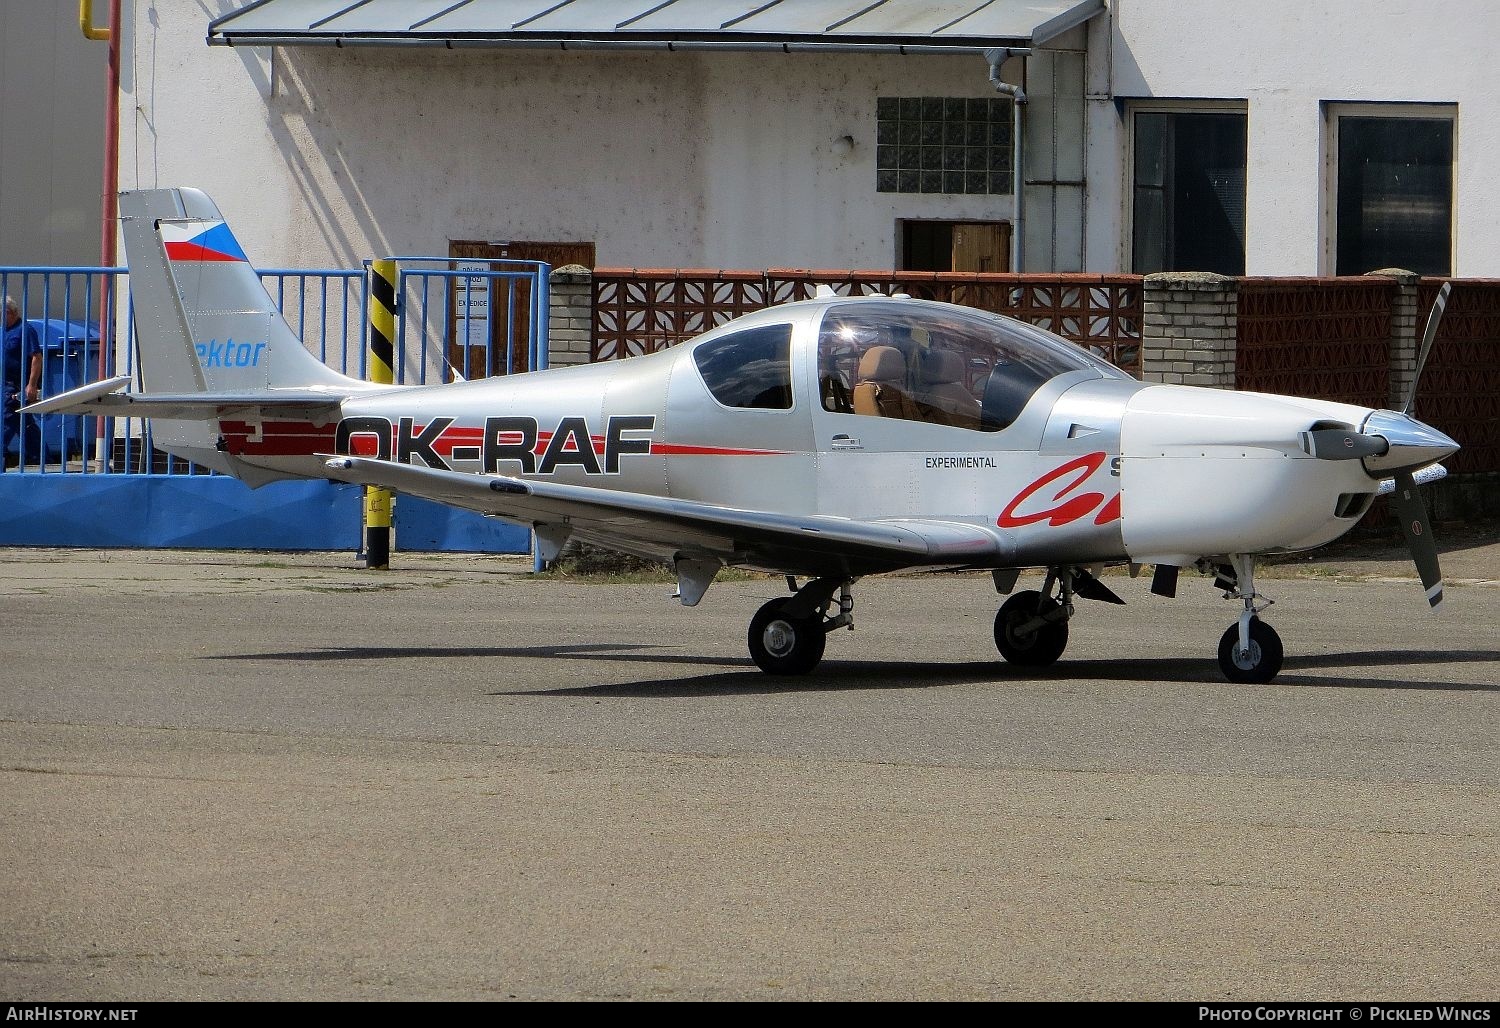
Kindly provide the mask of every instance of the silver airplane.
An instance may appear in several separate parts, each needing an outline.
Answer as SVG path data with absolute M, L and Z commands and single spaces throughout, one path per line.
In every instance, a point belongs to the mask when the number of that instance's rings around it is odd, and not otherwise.
M 1063 654 L 1077 597 L 1123 603 L 1098 577 L 1103 567 L 1154 565 L 1152 592 L 1174 596 L 1179 568 L 1208 574 L 1242 608 L 1219 642 L 1219 666 L 1232 682 L 1269 682 L 1280 669 L 1284 652 L 1254 580 L 1258 557 L 1319 547 L 1349 532 L 1383 489 L 1390 492 L 1432 606 L 1442 601 L 1442 580 L 1417 479 L 1438 477 L 1455 441 L 1402 412 L 1284 396 L 1143 383 L 1070 342 L 1022 322 L 958 306 L 897 297 L 821 297 L 752 313 L 663 352 L 625 360 L 436 386 L 379 386 L 340 375 L 313 357 L 280 315 L 211 198 L 186 187 L 122 193 L 120 208 L 135 311 L 141 390 L 126 375 L 35 403 L 27 411 L 149 417 L 163 449 L 256 486 L 286 478 L 319 478 L 386 488 L 530 526 L 543 559 L 555 559 L 570 538 L 671 565 L 682 604 L 695 606 L 725 565 L 785 575 L 794 592 L 765 604 L 749 623 L 749 654 L 765 673 L 803 675 L 819 665 L 829 632 L 853 624 L 852 586 L 864 575 L 914 569 L 989 569 L 1004 600 L 994 621 L 994 644 L 1010 663 L 1041 668 Z M 1013 592 L 1021 570 L 1046 569 L 1042 589 Z M 1427 326 L 1426 359 L 1447 286 Z

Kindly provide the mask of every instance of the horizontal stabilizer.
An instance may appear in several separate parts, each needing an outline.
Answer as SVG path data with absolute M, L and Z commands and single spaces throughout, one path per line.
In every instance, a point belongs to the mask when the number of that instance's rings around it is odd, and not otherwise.
M 95 413 L 89 406 L 100 398 L 118 391 L 131 383 L 131 376 L 119 376 L 82 386 L 23 407 L 21 413 L 29 415 Z
M 132 380 L 127 376 L 121 376 L 81 387 L 38 402 L 23 409 L 24 414 L 43 414 L 94 415 L 211 421 L 226 417 L 264 419 L 326 420 L 337 415 L 340 403 L 351 395 L 349 390 L 274 388 L 240 392 L 165 394 L 137 394 L 120 391 Z

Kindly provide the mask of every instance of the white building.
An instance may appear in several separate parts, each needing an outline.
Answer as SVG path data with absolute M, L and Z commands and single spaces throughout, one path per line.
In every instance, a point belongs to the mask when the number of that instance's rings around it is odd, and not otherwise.
M 193 184 L 213 194 L 261 266 L 346 266 L 383 254 L 467 254 L 464 244 L 521 240 L 565 246 L 508 253 L 577 254 L 606 266 L 1006 269 L 1014 218 L 1012 103 L 991 82 L 986 46 L 1028 49 L 1002 64 L 1002 79 L 1023 88 L 1022 271 L 1212 270 L 1264 276 L 1357 273 L 1394 264 L 1433 274 L 1500 277 L 1500 203 L 1485 174 L 1500 149 L 1500 106 L 1482 54 L 1500 19 L 1495 0 L 1446 0 L 1439 17 L 1397 0 L 992 0 L 780 0 L 571 1 L 541 0 L 262 0 L 258 4 L 156 0 L 127 4 L 120 154 L 121 188 Z M 52 216 L 44 206 L 8 219 Z
M 1184 208 L 1234 215 L 1242 203 L 1245 272 L 1254 275 L 1356 274 L 1393 264 L 1430 274 L 1493 277 L 1500 271 L 1500 201 L 1489 188 L 1488 173 L 1500 155 L 1500 95 L 1488 78 L 1486 43 L 1500 28 L 1500 7 L 1491 0 L 1451 0 L 1424 6 L 1389 0 L 1263 0 L 1257 3 L 1112 0 L 1110 43 L 1100 58 L 1108 65 L 1109 96 L 1090 97 L 1090 267 L 1134 270 L 1141 254 L 1192 246 L 1193 223 L 1159 228 Z M 1218 203 L 1183 198 L 1192 185 L 1150 167 L 1175 142 L 1179 167 L 1223 196 Z M 1230 135 L 1245 137 L 1244 156 L 1231 165 Z M 1176 270 L 1195 270 L 1179 251 Z M 1131 236 L 1146 221 L 1154 229 Z M 1164 198 L 1165 219 L 1154 212 Z

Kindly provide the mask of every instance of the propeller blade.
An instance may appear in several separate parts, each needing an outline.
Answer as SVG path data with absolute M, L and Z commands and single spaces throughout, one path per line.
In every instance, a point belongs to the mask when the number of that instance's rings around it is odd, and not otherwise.
M 1317 429 L 1302 433 L 1302 449 L 1315 458 L 1327 460 L 1347 460 L 1382 455 L 1389 450 L 1389 442 L 1382 437 L 1362 434 L 1356 431 L 1344 429 Z
M 1434 464 L 1413 473 L 1412 474 L 1413 479 L 1418 486 L 1424 486 L 1446 478 L 1448 474 L 1447 470 L 1442 464 Z M 1394 492 L 1396 485 L 1394 478 L 1383 479 L 1379 484 L 1376 491 L 1377 495 L 1389 495 Z
M 1392 499 L 1397 517 L 1431 607 L 1437 608 L 1443 600 L 1443 585 L 1436 547 L 1425 507 L 1412 474 L 1408 472 L 1400 472 L 1395 477 L 1395 488 Z
M 1400 413 L 1409 414 L 1415 400 L 1417 389 L 1424 367 L 1437 333 L 1452 286 L 1452 282 L 1444 282 L 1439 291 L 1429 315 L 1422 343 L 1404 405 Z

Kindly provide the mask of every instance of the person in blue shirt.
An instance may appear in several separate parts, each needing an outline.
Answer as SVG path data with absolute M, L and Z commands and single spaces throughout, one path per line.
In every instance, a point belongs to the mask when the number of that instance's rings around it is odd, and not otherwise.
M 5 296 L 4 306 L 3 366 L 0 370 L 0 399 L 3 403 L 3 422 L 0 426 L 0 448 L 7 467 L 17 464 L 22 457 L 21 434 L 23 421 L 18 408 L 39 400 L 43 361 L 40 342 L 36 329 L 22 320 L 18 304 L 9 296 Z M 25 458 L 39 460 L 39 439 L 33 425 L 28 427 Z

